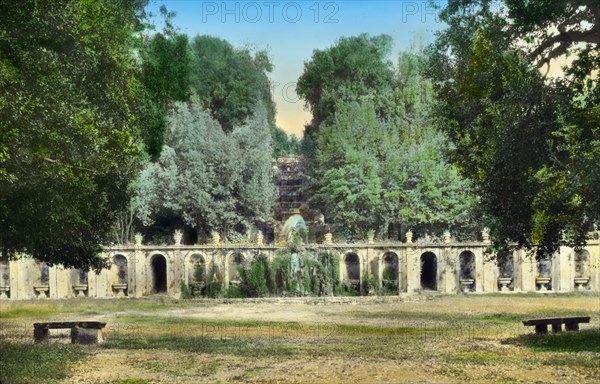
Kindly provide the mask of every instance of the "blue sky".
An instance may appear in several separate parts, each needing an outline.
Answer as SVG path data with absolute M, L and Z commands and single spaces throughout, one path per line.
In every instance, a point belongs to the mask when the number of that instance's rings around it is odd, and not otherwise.
M 191 36 L 207 34 L 226 39 L 235 46 L 249 46 L 269 51 L 274 67 L 270 77 L 273 84 L 273 96 L 277 106 L 277 124 L 289 133 L 301 135 L 306 122 L 310 120 L 310 113 L 305 110 L 303 101 L 298 99 L 295 93 L 295 83 L 302 73 L 304 62 L 310 59 L 314 49 L 324 49 L 333 45 L 339 37 L 356 35 L 365 32 L 371 35 L 387 34 L 393 37 L 395 45 L 391 60 L 396 63 L 398 52 L 408 49 L 413 42 L 420 39 L 430 43 L 433 38 L 433 32 L 444 27 L 437 17 L 437 13 L 428 0 L 349 1 L 243 1 L 151 0 L 147 9 L 156 14 L 163 3 L 171 11 L 177 12 L 173 23 L 183 32 Z

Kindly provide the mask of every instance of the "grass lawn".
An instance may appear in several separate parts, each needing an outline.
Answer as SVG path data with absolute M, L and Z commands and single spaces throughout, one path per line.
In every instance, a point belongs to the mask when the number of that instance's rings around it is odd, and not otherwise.
M 178 384 L 248 382 L 281 383 L 392 383 L 396 382 L 477 383 L 600 383 L 600 296 L 576 294 L 560 295 L 511 295 L 438 296 L 431 301 L 370 304 L 358 300 L 353 304 L 310 305 L 294 303 L 232 303 L 181 301 L 164 298 L 137 300 L 82 300 L 35 302 L 1 302 L 0 307 L 0 380 L 1 384 L 22 383 L 92 383 L 115 384 L 174 383 Z M 50 343 L 33 344 L 33 321 L 76 320 L 106 320 L 105 343 L 97 346 L 69 345 L 68 331 L 52 333 Z M 522 320 L 539 317 L 588 315 L 592 317 L 591 324 L 581 324 L 581 331 L 540 336 L 533 334 L 534 330 L 521 324 Z

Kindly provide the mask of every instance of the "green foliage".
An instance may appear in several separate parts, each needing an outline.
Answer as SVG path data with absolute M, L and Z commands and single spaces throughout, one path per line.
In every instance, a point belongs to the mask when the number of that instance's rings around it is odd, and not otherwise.
M 379 238 L 388 238 L 391 234 L 397 239 L 402 231 L 410 228 L 419 234 L 449 229 L 468 237 L 476 226 L 473 208 L 476 202 L 470 186 L 447 161 L 445 154 L 449 149 L 446 138 L 434 125 L 432 83 L 422 76 L 424 56 L 420 51 L 404 52 L 400 56 L 397 68 L 388 60 L 390 40 L 388 36 L 369 37 L 362 34 L 357 37 L 341 39 L 335 46 L 323 51 L 316 51 L 299 80 L 298 91 L 313 111 L 313 120 L 305 133 L 304 152 L 312 161 L 312 181 L 308 188 L 309 204 L 322 212 L 337 234 L 348 240 L 363 240 L 369 231 L 376 231 Z
M 270 133 L 264 110 L 259 109 L 246 124 L 228 133 L 200 107 L 198 100 L 194 98 L 190 103 L 176 103 L 169 118 L 169 130 L 162 153 L 156 163 L 149 163 L 141 174 L 136 198 L 139 206 L 138 216 L 146 226 L 163 217 L 171 215 L 198 231 L 199 238 L 215 230 L 222 233 L 245 232 L 254 224 L 262 223 L 270 217 L 274 190 L 270 174 Z
M 191 82 L 192 88 L 198 96 L 203 107 L 210 111 L 212 117 L 219 122 L 225 132 L 231 132 L 235 126 L 240 126 L 253 116 L 256 110 L 260 106 L 266 110 L 266 116 L 269 126 L 274 126 L 275 109 L 271 97 L 271 91 L 267 74 L 273 69 L 266 51 L 253 52 L 249 49 L 236 49 L 228 42 L 219 38 L 205 35 L 195 37 L 191 43 L 192 59 Z
M 377 111 L 383 113 L 387 106 L 387 98 L 391 85 L 393 73 L 387 58 L 391 52 L 392 40 L 389 35 L 370 36 L 366 34 L 352 37 L 341 37 L 334 46 L 324 50 L 315 50 L 311 59 L 305 65 L 304 72 L 298 81 L 296 90 L 299 96 L 303 98 L 312 113 L 313 119 L 304 136 L 312 136 L 313 132 L 318 129 L 323 122 L 331 123 L 331 119 L 338 104 L 356 101 L 364 99 L 373 100 L 373 104 L 377 106 Z
M 287 133 L 280 128 L 273 126 L 271 133 L 272 138 L 273 154 L 273 158 L 276 159 L 283 156 L 299 155 L 301 151 L 301 143 L 300 139 L 293 135 L 289 136 L 288 137 Z
M 260 254 L 251 261 L 249 271 L 239 266 L 240 281 L 241 279 L 240 289 L 247 297 L 265 297 L 270 293 L 274 293 L 275 289 L 275 285 L 273 281 L 270 264 L 267 256 Z
M 323 296 L 328 296 L 339 293 L 340 282 L 339 279 L 339 257 L 327 252 L 320 252 L 316 250 L 309 249 L 299 252 L 300 264 L 300 271 L 295 273 L 292 269 L 292 253 L 298 254 L 296 249 L 289 248 L 280 251 L 276 254 L 271 267 L 271 278 L 274 288 L 273 292 L 279 295 L 292 296 L 304 295 Z
M 383 280 L 397 280 L 398 277 L 394 268 L 389 266 L 385 266 L 382 274 Z
M 93 268 L 98 270 L 106 264 L 100 257 L 101 245 L 110 243 L 112 226 L 118 213 L 124 211 L 129 199 L 127 187 L 137 171 L 140 149 L 137 143 L 141 124 L 137 114 L 142 86 L 137 77 L 138 67 L 132 52 L 135 42 L 134 33 L 140 29 L 145 1 L 129 0 L 119 2 L 65 1 L 40 2 L 27 0 L 16 3 L 4 1 L 0 5 L 0 220 L 3 229 L 0 235 L 3 254 L 25 253 L 51 264 L 59 263 L 67 267 Z
M 205 268 L 204 263 L 200 262 L 195 265 L 193 277 L 194 277 L 194 281 L 199 283 L 205 281 Z
M 2 362 L 2 369 L 0 369 L 0 380 L 2 383 L 21 384 L 26 384 L 42 382 L 47 383 L 53 383 L 66 378 L 69 376 L 69 365 L 86 358 L 88 354 L 85 349 L 77 345 L 53 344 L 41 345 L 21 344 L 1 342 L 0 345 L 0 359 Z
M 144 379 L 132 378 L 127 378 L 125 379 L 119 379 L 113 382 L 112 384 L 149 384 L 149 382 L 148 381 Z
M 577 332 L 568 332 L 557 334 L 539 335 L 535 334 L 522 336 L 517 339 L 517 343 L 528 347 L 534 350 L 539 351 L 568 352 L 580 352 L 584 351 L 596 353 L 600 353 L 600 330 L 596 329 L 588 329 Z
M 167 126 L 167 117 L 169 108 L 174 101 L 188 101 L 190 93 L 191 54 L 187 36 L 170 33 L 157 33 L 147 40 L 140 52 L 140 56 L 142 64 L 142 80 L 145 92 L 143 99 L 145 103 L 142 111 L 145 123 L 142 135 L 146 150 L 155 160 L 160 155 Z
M 500 7 L 490 7 L 490 1 L 451 2 L 441 16 L 451 27 L 438 34 L 436 42 L 430 49 L 429 75 L 433 79 L 439 100 L 436 109 L 439 126 L 453 142 L 451 156 L 461 173 L 471 180 L 481 200 L 483 215 L 499 250 L 506 250 L 510 244 L 536 250 L 538 257 L 551 254 L 561 245 L 580 246 L 585 243 L 587 234 L 600 220 L 597 208 L 600 194 L 597 170 L 592 169 L 600 160 L 598 121 L 600 117 L 598 79 L 591 76 L 591 71 L 600 69 L 598 39 L 588 41 L 582 36 L 580 20 L 595 21 L 599 5 L 581 2 L 582 10 L 570 2 L 541 1 L 536 3 L 517 0 L 506 0 L 509 19 Z M 544 77 L 537 69 L 549 57 L 560 57 L 568 46 L 586 41 L 590 44 L 573 48 L 581 56 L 567 67 L 565 77 L 553 80 Z M 562 34 L 552 37 L 551 26 L 571 29 L 569 38 Z
M 182 282 L 181 285 L 181 298 L 184 299 L 189 299 L 193 298 L 193 294 L 191 289 L 189 285 Z

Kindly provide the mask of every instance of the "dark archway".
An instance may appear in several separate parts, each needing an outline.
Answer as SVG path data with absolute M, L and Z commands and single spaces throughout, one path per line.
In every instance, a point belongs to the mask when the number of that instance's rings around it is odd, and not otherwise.
M 396 253 L 392 252 L 388 252 L 384 254 L 383 259 L 384 268 L 383 269 L 383 280 L 398 280 L 398 257 Z
M 431 252 L 426 252 L 421 255 L 421 285 L 422 289 L 433 290 L 437 290 L 437 258 L 435 254 Z
M 167 265 L 165 257 L 162 255 L 154 255 L 151 260 L 152 274 L 153 280 L 152 293 L 167 293 Z
M 475 279 L 475 272 L 474 274 L 475 266 L 475 259 L 474 254 L 470 251 L 462 251 L 459 256 L 459 279 Z
M 354 253 L 350 253 L 345 256 L 346 272 L 347 279 L 351 281 L 360 281 L 360 263 L 358 255 Z

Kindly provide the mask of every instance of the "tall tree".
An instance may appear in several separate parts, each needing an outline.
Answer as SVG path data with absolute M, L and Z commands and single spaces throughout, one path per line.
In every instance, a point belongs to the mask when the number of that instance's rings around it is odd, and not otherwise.
M 324 122 L 331 124 L 336 105 L 340 102 L 351 102 L 366 98 L 372 99 L 382 117 L 389 106 L 387 97 L 391 92 L 393 73 L 390 62 L 388 58 L 391 52 L 392 40 L 389 35 L 370 36 L 366 34 L 352 37 L 343 37 L 333 46 L 324 50 L 315 50 L 310 61 L 304 63 L 304 71 L 297 83 L 297 91 L 299 96 L 303 98 L 312 114 L 312 122 L 306 129 L 305 136 L 312 137 L 312 133 Z
M 252 226 L 267 221 L 270 217 L 273 194 L 273 188 L 270 176 L 270 131 L 265 111 L 258 108 L 255 115 L 247 120 L 246 124 L 235 128 L 228 133 L 203 109 L 199 100 L 195 97 L 188 103 L 176 103 L 170 114 L 165 144 L 157 163 L 150 163 L 142 173 L 136 200 L 139 210 L 138 215 L 147 226 L 160 215 L 169 214 L 179 217 L 184 224 L 197 230 L 201 238 L 214 230 L 228 236 L 236 232 L 245 232 Z
M 195 36 L 191 43 L 193 62 L 191 76 L 191 84 L 202 104 L 220 124 L 226 132 L 232 131 L 233 127 L 243 124 L 247 118 L 253 115 L 256 108 L 260 103 L 266 109 L 268 122 L 274 126 L 275 110 L 272 100 L 270 84 L 267 74 L 272 71 L 272 65 L 265 50 L 253 52 L 249 49 L 236 49 L 228 42 L 218 37 L 206 36 Z
M 142 135 L 147 153 L 155 159 L 160 155 L 165 135 L 168 111 L 174 101 L 188 101 L 190 94 L 191 53 L 187 36 L 178 34 L 173 31 L 168 31 L 164 33 L 157 33 L 147 40 L 140 51 L 142 66 L 142 80 L 144 92 L 143 97 L 143 107 L 141 111 L 145 123 L 143 127 Z
M 140 29 L 145 1 L 135 0 L 90 2 L 61 0 L 45 2 L 27 1 L 0 1 L 0 226 L 0 244 L 3 254 L 25 253 L 50 264 L 60 263 L 68 267 L 101 268 L 105 261 L 99 257 L 102 244 L 108 242 L 117 212 L 122 211 L 128 200 L 127 187 L 136 170 L 139 151 L 137 140 L 140 123 L 134 113 L 140 87 L 137 77 L 137 67 L 132 52 L 134 33 Z
M 450 1 L 441 16 L 449 25 L 448 29 L 440 33 L 431 49 L 430 75 L 433 79 L 439 100 L 437 111 L 441 128 L 447 133 L 454 143 L 453 159 L 463 174 L 474 182 L 497 246 L 505 249 L 512 241 L 519 246 L 536 249 L 539 257 L 554 252 L 561 244 L 582 246 L 589 230 L 600 221 L 598 171 L 593 168 L 600 160 L 600 106 L 598 79 L 592 71 L 600 69 L 598 50 L 600 39 L 597 29 L 600 3 L 587 1 L 533 1 L 507 0 L 493 7 L 491 1 L 468 1 Z M 566 70 L 564 77 L 556 80 L 546 78 L 536 69 L 554 59 L 566 57 L 569 51 L 577 58 Z

